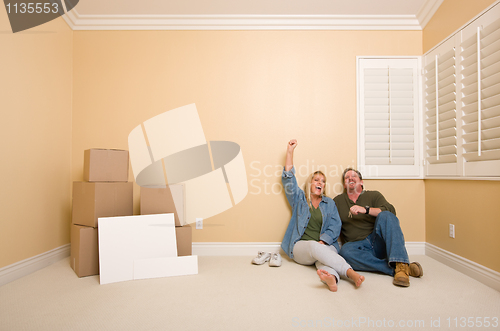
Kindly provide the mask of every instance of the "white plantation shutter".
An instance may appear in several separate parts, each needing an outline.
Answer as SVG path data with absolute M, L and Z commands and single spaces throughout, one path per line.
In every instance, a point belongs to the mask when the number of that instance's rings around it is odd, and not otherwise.
M 419 63 L 417 58 L 358 58 L 358 167 L 366 178 L 387 178 L 420 177 L 420 159 L 418 119 L 418 69 Z
M 425 155 L 426 165 L 426 174 L 445 176 L 450 175 L 458 175 L 459 171 L 457 167 L 457 147 L 458 143 L 457 134 L 456 78 L 455 53 L 455 48 L 452 43 L 445 43 L 438 50 L 427 55 L 424 60 L 424 104 L 425 138 L 424 136 L 426 151 Z
M 475 33 L 468 33 L 471 29 L 464 32 L 465 38 L 461 45 L 462 57 L 462 92 L 463 146 L 464 172 L 465 176 L 500 176 L 500 18 L 484 26 L 475 27 Z
M 443 43 L 424 55 L 423 85 L 425 146 L 425 175 L 430 177 L 434 176 L 487 177 L 500 177 L 500 4 L 498 2 Z

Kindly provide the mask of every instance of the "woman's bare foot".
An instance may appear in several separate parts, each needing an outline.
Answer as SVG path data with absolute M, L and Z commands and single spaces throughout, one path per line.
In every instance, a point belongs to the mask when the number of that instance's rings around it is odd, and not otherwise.
M 335 292 L 337 291 L 337 282 L 336 277 L 332 275 L 326 271 L 321 269 L 320 269 L 316 271 L 322 281 L 328 285 L 330 291 Z
M 361 275 L 360 275 L 352 269 L 348 269 L 347 274 L 348 277 L 352 280 L 353 280 L 357 288 L 358 287 L 359 287 L 365 279 L 365 277 Z

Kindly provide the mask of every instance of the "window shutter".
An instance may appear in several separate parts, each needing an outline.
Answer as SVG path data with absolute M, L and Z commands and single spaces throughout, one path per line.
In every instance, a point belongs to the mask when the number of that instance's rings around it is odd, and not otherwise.
M 494 177 L 500 177 L 500 3 L 497 3 L 434 49 L 424 55 L 423 87 L 425 136 L 425 176 Z
M 482 28 L 476 26 L 476 33 L 464 40 L 461 45 L 462 91 L 462 116 L 464 171 L 465 176 L 500 176 L 500 18 Z
M 425 118 L 426 130 L 425 135 L 426 157 L 426 174 L 443 176 L 459 174 L 457 166 L 457 121 L 456 88 L 455 48 L 451 43 L 446 43 L 437 50 L 425 58 L 424 75 L 424 90 Z
M 420 176 L 420 158 L 418 120 L 418 58 L 390 59 L 359 58 L 358 63 L 358 116 L 358 167 L 362 172 L 365 178 L 416 177 Z

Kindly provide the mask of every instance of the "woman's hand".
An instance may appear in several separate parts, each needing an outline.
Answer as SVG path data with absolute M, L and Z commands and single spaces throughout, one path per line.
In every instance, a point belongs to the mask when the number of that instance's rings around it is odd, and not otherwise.
M 288 142 L 287 151 L 289 152 L 293 152 L 297 145 L 297 140 L 295 139 L 293 139 Z
M 285 169 L 286 171 L 290 171 L 293 167 L 293 152 L 297 145 L 297 140 L 295 139 L 293 139 L 289 141 L 287 145 L 287 149 L 285 165 Z

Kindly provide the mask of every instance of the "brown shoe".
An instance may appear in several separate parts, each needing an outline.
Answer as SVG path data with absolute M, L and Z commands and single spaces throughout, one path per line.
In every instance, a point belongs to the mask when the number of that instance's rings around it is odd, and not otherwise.
M 397 286 L 407 287 L 410 286 L 409 276 L 410 268 L 408 264 L 404 263 L 396 262 L 395 274 L 394 277 L 393 284 Z
M 422 277 L 423 275 L 423 269 L 421 265 L 417 262 L 411 262 L 409 266 L 409 275 L 413 277 Z

